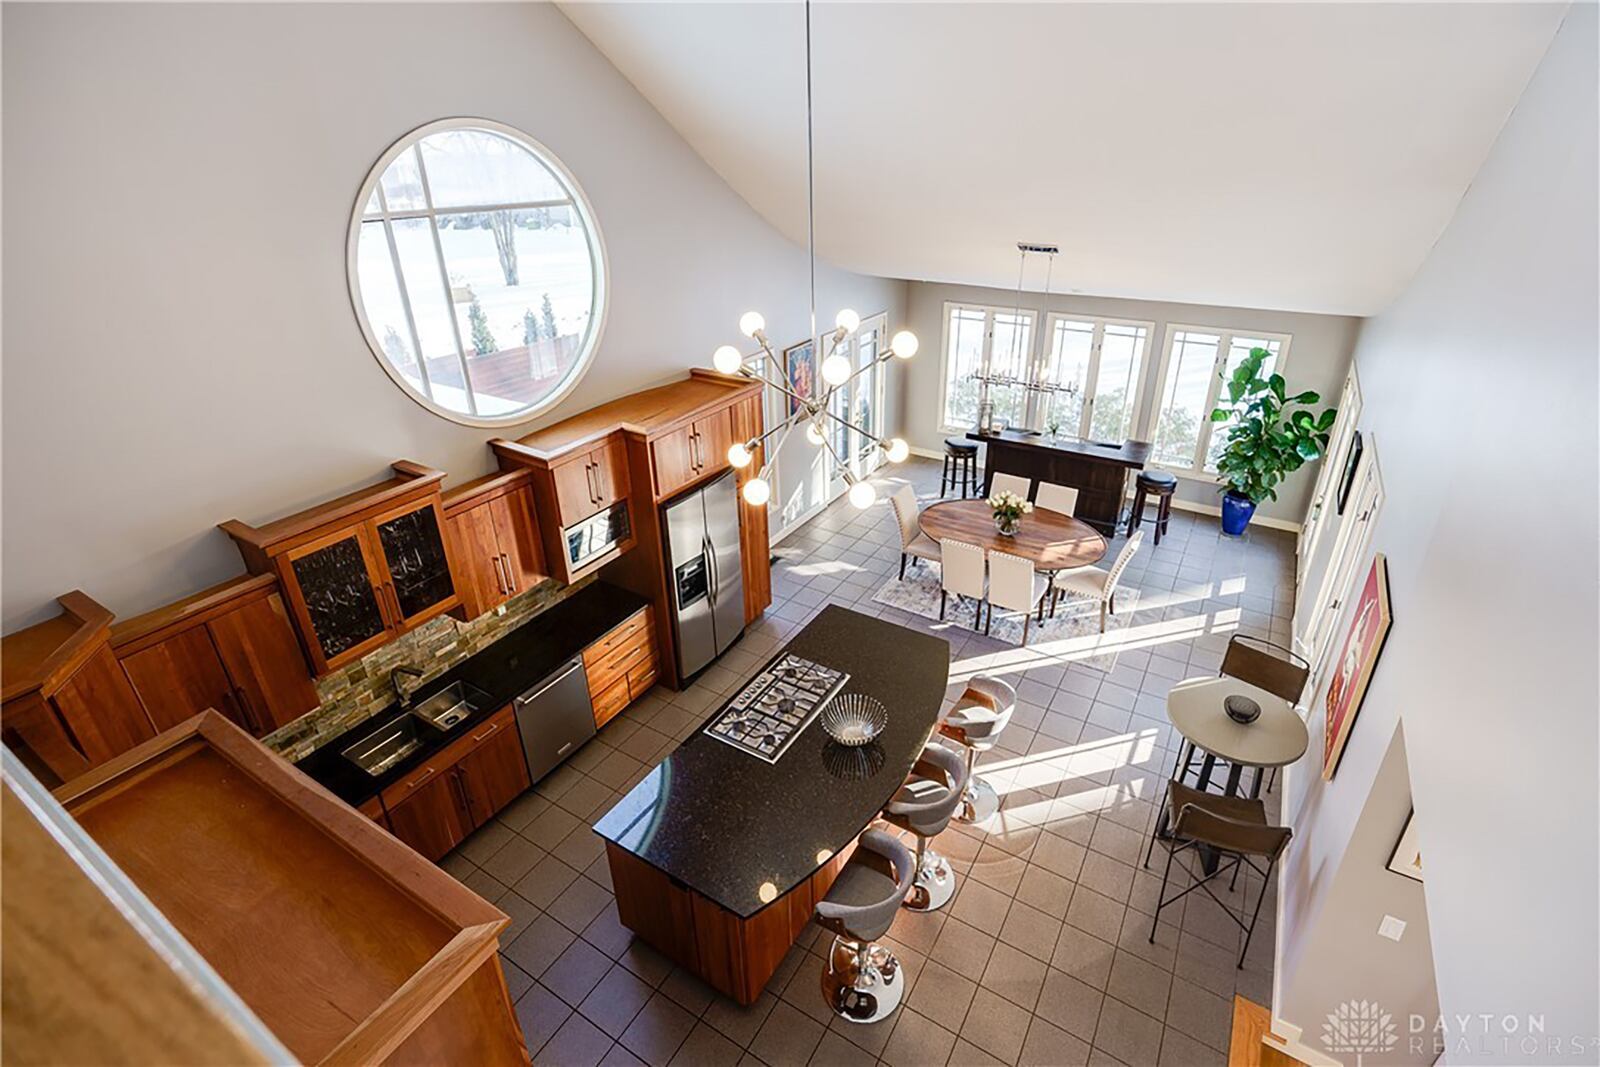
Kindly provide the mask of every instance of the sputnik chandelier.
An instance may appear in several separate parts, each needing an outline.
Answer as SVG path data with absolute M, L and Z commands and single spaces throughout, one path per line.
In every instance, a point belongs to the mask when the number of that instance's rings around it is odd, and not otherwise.
M 765 452 L 761 469 L 745 482 L 742 493 L 749 505 L 763 506 L 771 499 L 771 467 L 792 431 L 801 425 L 810 444 L 827 449 L 848 487 L 848 501 L 859 510 L 873 505 L 877 493 L 870 481 L 852 471 L 848 458 L 837 450 L 828 431 L 830 421 L 875 444 L 891 463 L 903 462 L 909 454 L 909 445 L 901 438 L 882 439 L 834 411 L 834 400 L 851 382 L 869 370 L 892 359 L 909 360 L 918 350 L 918 339 L 909 329 L 895 332 L 888 349 L 856 368 L 850 358 L 838 349 L 860 327 L 860 316 L 848 307 L 837 314 L 834 330 L 826 337 L 827 353 L 820 366 L 820 376 L 826 388 L 817 396 L 803 396 L 791 389 L 781 370 L 776 378 L 772 372 L 780 363 L 765 333 L 765 318 L 757 311 L 748 311 L 739 318 L 739 331 L 758 344 L 758 351 L 746 354 L 732 345 L 719 346 L 713 354 L 713 366 L 719 372 L 758 380 L 791 400 L 793 409 L 785 419 L 755 438 L 733 444 L 726 455 L 731 466 L 742 469 L 750 465 L 767 440 L 777 435 L 776 444 Z M 806 134 L 811 337 L 816 337 L 816 283 L 812 105 L 811 6 L 809 0 L 805 3 Z

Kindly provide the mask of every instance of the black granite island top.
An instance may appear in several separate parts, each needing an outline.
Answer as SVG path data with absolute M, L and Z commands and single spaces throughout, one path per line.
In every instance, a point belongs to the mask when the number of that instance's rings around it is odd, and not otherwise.
M 774 764 L 696 731 L 596 823 L 595 832 L 744 919 L 804 881 L 867 826 L 900 787 L 934 730 L 948 680 L 949 644 L 940 638 L 830 604 L 773 657 L 790 652 L 850 673 L 842 692 L 863 693 L 884 702 L 890 717 L 884 733 L 866 749 L 845 749 L 831 741 L 815 718 Z
M 417 689 L 412 698 L 413 705 L 458 680 L 483 690 L 490 698 L 475 714 L 375 778 L 343 757 L 342 750 L 390 720 L 409 713 L 396 704 L 350 727 L 296 763 L 296 767 L 353 807 L 376 795 L 565 664 L 585 648 L 649 602 L 644 597 L 603 582 L 595 582 L 517 627 L 500 639 Z
M 1146 441 L 1128 440 L 1120 443 L 1085 441 L 1051 437 L 1036 431 L 1008 429 L 995 433 L 983 434 L 974 430 L 965 434 L 968 439 L 979 442 L 1001 444 L 1036 450 L 1046 453 L 1060 453 L 1119 465 L 1130 468 L 1142 469 L 1148 461 L 1151 445 Z

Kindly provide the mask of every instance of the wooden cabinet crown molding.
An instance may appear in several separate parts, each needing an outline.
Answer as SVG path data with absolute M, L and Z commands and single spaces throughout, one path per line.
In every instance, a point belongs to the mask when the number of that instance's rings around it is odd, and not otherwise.
M 174 630 L 205 623 L 235 608 L 243 600 L 267 596 L 278 591 L 278 581 L 272 573 L 243 575 L 207 588 L 190 596 L 137 616 L 117 621 L 110 629 L 110 642 L 113 650 L 122 655 L 138 651 L 158 642 Z
M 253 572 L 263 570 L 252 559 L 252 554 L 263 560 L 274 556 L 330 530 L 358 522 L 363 518 L 431 493 L 437 494 L 446 475 L 444 471 L 426 467 L 408 460 L 399 460 L 391 464 L 392 476 L 383 481 L 257 527 L 234 518 L 218 526 L 237 542 Z
M 112 612 L 81 591 L 73 590 L 56 599 L 62 613 L 50 619 L 0 639 L 0 701 L 10 702 L 37 691 L 47 697 L 103 645 L 109 633 L 113 617 Z

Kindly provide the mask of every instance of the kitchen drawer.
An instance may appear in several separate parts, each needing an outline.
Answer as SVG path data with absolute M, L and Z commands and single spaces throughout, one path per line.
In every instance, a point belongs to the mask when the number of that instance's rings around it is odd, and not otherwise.
M 597 728 L 605 724 L 628 705 L 630 698 L 628 682 L 625 677 L 619 677 L 615 682 L 593 699 L 592 703 L 594 716 Z
M 658 681 L 658 659 L 653 655 L 630 668 L 627 677 L 631 700 L 637 700 L 644 696 Z
M 584 649 L 583 656 L 586 669 L 598 663 L 607 655 L 623 645 L 628 639 L 645 630 L 650 624 L 649 607 L 644 607 L 609 632 L 603 637 Z
M 597 694 L 609 688 L 613 683 L 652 658 L 655 650 L 649 639 L 650 635 L 648 630 L 638 635 L 642 639 L 622 646 L 609 655 L 592 669 L 586 670 L 591 695 Z

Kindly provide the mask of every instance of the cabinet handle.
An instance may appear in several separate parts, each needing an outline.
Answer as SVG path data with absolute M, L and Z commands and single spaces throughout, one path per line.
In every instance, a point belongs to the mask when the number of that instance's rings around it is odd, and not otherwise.
M 481 743 L 500 729 L 500 723 L 493 723 L 482 733 L 477 735 L 473 735 L 471 739 L 475 743 Z
M 506 577 L 507 595 L 513 595 L 521 591 L 513 577 L 513 572 L 509 558 L 507 554 L 501 553 L 500 557 L 504 573 Z
M 395 614 L 395 619 L 397 623 L 403 623 L 405 619 L 405 614 L 399 602 L 397 592 L 392 582 L 387 585 L 389 595 Z
M 695 470 L 698 471 L 703 468 L 703 454 L 701 448 L 700 436 L 698 430 L 691 431 L 690 441 L 691 441 L 692 460 Z
M 594 478 L 597 504 L 605 504 L 608 490 L 605 476 L 600 463 L 596 461 L 593 465 Z
M 490 557 L 494 568 L 498 592 L 503 596 L 507 594 L 504 578 L 501 570 L 502 557 L 498 555 Z
M 262 723 L 256 716 L 245 691 L 240 687 L 235 686 L 233 690 L 234 698 L 239 708 L 241 716 L 252 733 L 259 734 L 264 732 Z
M 592 462 L 586 462 L 585 469 L 590 495 L 590 503 L 599 503 L 599 495 L 597 487 L 597 480 L 595 470 L 596 465 Z
M 408 791 L 414 790 L 427 782 L 434 776 L 435 772 L 432 767 L 425 767 L 423 773 L 411 781 L 405 784 L 404 788 Z
M 467 819 L 468 823 L 475 826 L 476 822 L 471 801 L 464 782 L 464 775 L 462 770 L 458 768 L 451 773 L 451 778 L 463 812 Z

